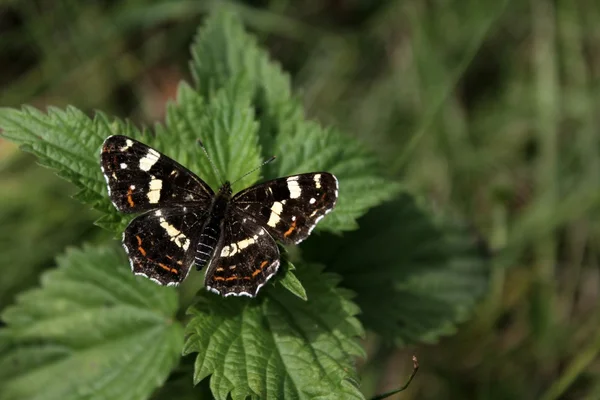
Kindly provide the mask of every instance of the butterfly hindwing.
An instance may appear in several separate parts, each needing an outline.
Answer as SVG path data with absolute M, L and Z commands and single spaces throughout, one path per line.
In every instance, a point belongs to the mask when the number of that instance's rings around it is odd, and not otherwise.
M 123 233 L 123 245 L 128 254 L 133 272 L 137 275 L 142 275 L 162 285 L 177 285 L 185 279 L 191 267 L 194 257 L 195 248 L 206 215 L 200 211 L 181 206 L 172 208 L 154 210 L 141 215 L 132 220 Z
M 103 144 L 101 152 L 101 167 L 107 183 L 110 198 L 117 209 L 122 212 L 135 213 L 177 204 L 194 203 L 208 208 L 214 193 L 210 187 L 187 169 L 175 161 L 142 143 L 128 137 L 119 135 L 108 137 Z
M 338 193 L 338 182 L 334 175 L 326 172 L 317 172 L 290 176 L 277 179 L 253 186 L 235 195 L 232 200 L 233 205 L 242 213 L 252 217 L 256 222 L 265 226 L 274 238 L 285 243 L 298 243 L 307 238 L 315 226 L 335 205 Z
M 208 290 L 224 296 L 238 296 L 242 295 L 254 297 L 260 289 L 278 270 L 280 254 L 276 243 L 267 230 L 246 217 L 238 214 L 232 209 L 230 214 L 226 217 L 219 245 L 206 272 L 205 281 L 205 286 Z

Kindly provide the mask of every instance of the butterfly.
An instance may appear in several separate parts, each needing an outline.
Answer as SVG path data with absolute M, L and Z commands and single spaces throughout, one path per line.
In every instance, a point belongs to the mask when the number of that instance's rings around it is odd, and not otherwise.
M 181 284 L 194 264 L 199 271 L 206 266 L 205 287 L 212 292 L 225 296 L 244 296 L 255 297 L 268 280 L 275 275 L 280 265 L 280 253 L 276 241 L 286 244 L 297 244 L 308 237 L 318 222 L 335 207 L 338 195 L 338 180 L 329 172 L 313 172 L 279 178 L 252 186 L 233 195 L 230 181 L 226 181 L 216 193 L 201 179 L 179 163 L 145 144 L 126 136 L 115 135 L 107 138 L 101 148 L 101 168 L 107 183 L 109 197 L 118 211 L 125 213 L 142 213 L 132 220 L 123 233 L 122 243 L 128 255 L 133 273 L 147 278 L 161 285 L 171 286 Z

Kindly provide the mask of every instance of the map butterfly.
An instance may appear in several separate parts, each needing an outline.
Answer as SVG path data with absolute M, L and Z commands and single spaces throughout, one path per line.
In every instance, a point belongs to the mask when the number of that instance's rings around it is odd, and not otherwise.
M 144 144 L 126 136 L 115 135 L 106 138 L 101 150 L 101 168 L 107 183 L 110 198 L 117 209 L 125 213 L 142 213 L 130 222 L 123 234 L 123 245 L 128 255 L 132 270 L 137 275 L 144 276 L 161 285 L 178 285 L 185 279 L 193 264 L 199 270 L 206 266 L 205 287 L 212 292 L 225 296 L 256 296 L 261 287 L 278 271 L 281 256 L 275 240 L 288 244 L 299 243 L 308 237 L 318 222 L 334 208 L 338 194 L 338 182 L 334 175 L 326 172 L 314 172 L 285 177 L 254 185 L 232 196 L 231 182 L 225 182 L 216 194 L 205 182 L 179 163 Z

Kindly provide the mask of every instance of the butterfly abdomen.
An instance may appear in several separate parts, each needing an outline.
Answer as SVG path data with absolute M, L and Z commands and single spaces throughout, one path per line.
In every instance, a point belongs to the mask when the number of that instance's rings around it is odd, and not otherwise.
M 222 231 L 222 225 L 228 208 L 231 195 L 231 188 L 227 181 L 216 195 L 211 205 L 208 218 L 205 222 L 201 232 L 196 250 L 195 263 L 197 270 L 201 270 L 212 257 L 221 235 Z

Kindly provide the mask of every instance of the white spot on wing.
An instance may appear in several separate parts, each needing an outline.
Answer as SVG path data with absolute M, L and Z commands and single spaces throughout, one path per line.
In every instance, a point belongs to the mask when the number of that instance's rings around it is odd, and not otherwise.
M 290 193 L 290 198 L 294 199 L 300 197 L 301 193 L 301 190 L 299 185 L 297 181 L 298 177 L 291 177 L 287 179 L 287 181 L 288 189 Z
M 158 160 L 160 158 L 160 154 L 155 150 L 153 149 L 149 149 L 148 153 L 142 158 L 140 160 L 139 164 L 139 168 L 144 171 L 149 171 L 152 167 Z
M 129 149 L 129 148 L 133 146 L 133 141 L 129 139 L 126 140 L 126 145 L 120 148 L 120 151 L 125 151 Z
M 231 250 L 230 246 L 226 246 L 228 245 L 224 246 L 223 247 L 220 256 L 223 257 L 228 257 Z
M 274 202 L 271 208 L 271 213 L 269 219 L 267 223 L 268 226 L 275 227 L 280 220 L 279 214 L 282 212 L 283 208 L 283 204 L 279 202 Z
M 160 199 L 161 192 L 162 186 L 162 180 L 158 179 L 152 179 L 150 182 L 149 186 L 149 190 L 147 194 L 147 197 L 150 203 L 155 204 L 156 202 L 157 204 Z
M 241 250 L 249 246 L 250 245 L 255 243 L 255 241 L 253 238 L 249 238 L 238 242 L 237 245 L 237 247 Z
M 183 248 L 184 250 L 188 249 L 190 244 L 190 240 L 180 231 L 166 221 L 162 216 L 160 219 L 160 226 L 166 230 L 168 235 L 173 242 L 179 247 Z
M 321 188 L 321 181 L 320 183 L 321 174 L 316 174 L 313 179 L 314 179 L 315 185 L 316 188 L 319 189 Z
M 121 169 L 125 169 L 127 168 L 127 164 L 125 163 L 121 163 L 120 166 Z
M 187 250 L 188 249 L 190 244 L 190 240 L 184 236 L 185 240 L 186 241 L 181 242 L 181 237 L 180 240 L 180 247 L 184 247 L 183 248 L 186 252 Z
M 313 204 L 317 201 L 316 200 L 315 198 L 311 198 L 309 201 L 310 204 Z

